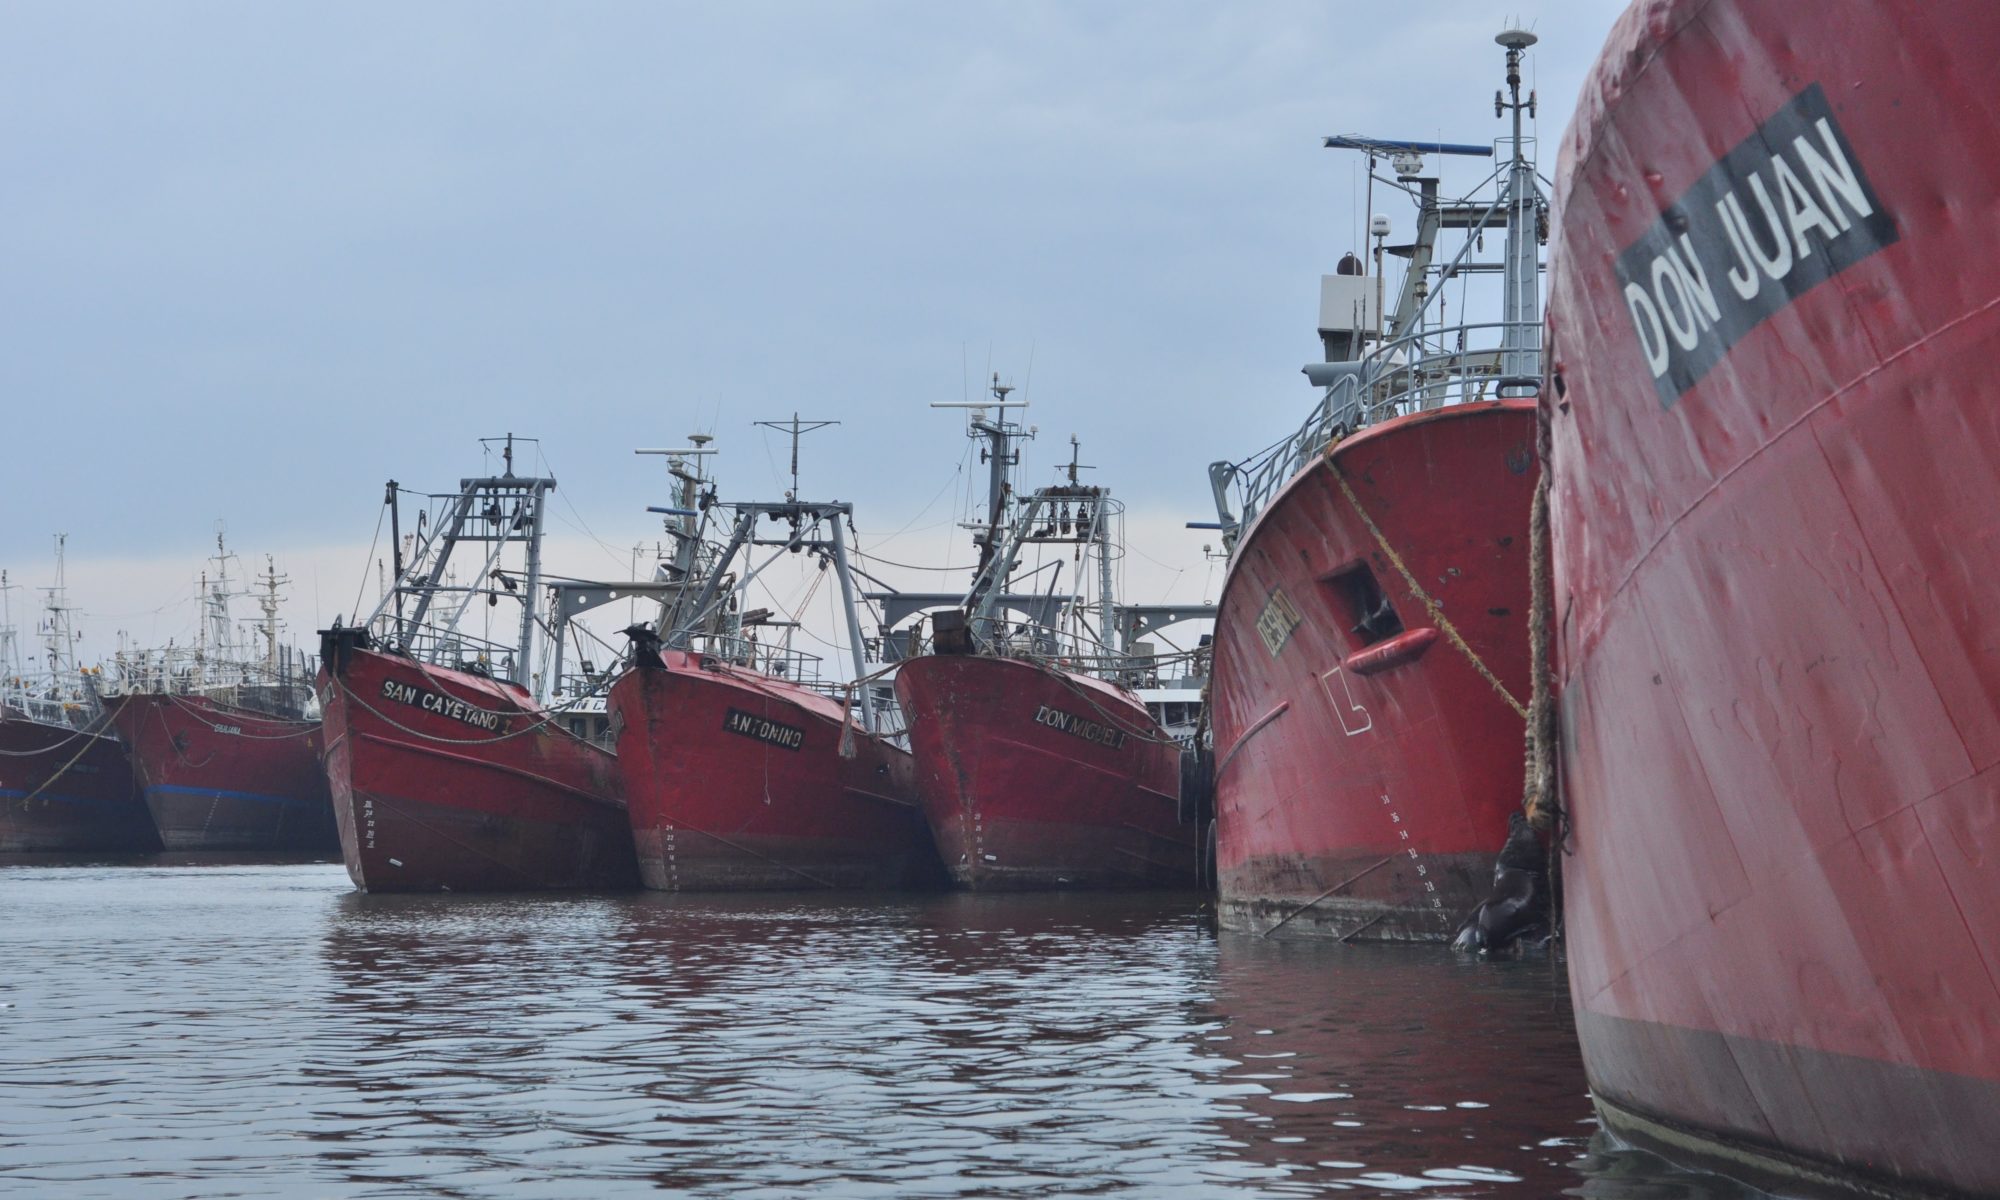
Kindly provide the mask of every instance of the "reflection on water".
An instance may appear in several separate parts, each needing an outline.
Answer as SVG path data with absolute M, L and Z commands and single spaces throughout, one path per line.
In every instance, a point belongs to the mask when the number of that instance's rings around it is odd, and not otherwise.
M 1632 1153 L 1596 1147 L 1564 996 L 1546 964 L 1471 964 L 1408 948 L 1343 948 L 1215 935 L 1197 897 L 375 897 L 352 893 L 338 865 L 0 868 L 0 1193 L 129 1196 L 320 1195 L 519 1197 L 632 1194 L 1006 1196 L 1556 1195 L 1617 1199 L 1738 1194 Z

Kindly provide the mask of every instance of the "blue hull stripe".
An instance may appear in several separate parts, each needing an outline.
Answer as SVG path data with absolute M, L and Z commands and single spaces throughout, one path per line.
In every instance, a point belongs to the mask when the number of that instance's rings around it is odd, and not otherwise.
M 37 802 L 45 801 L 85 805 L 123 805 L 131 802 L 123 798 L 110 798 L 72 795 L 54 791 L 43 791 L 34 796 Z M 24 799 L 30 795 L 29 791 L 21 789 L 0 788 L 0 799 Z
M 190 796 L 205 799 L 225 799 L 262 804 L 318 807 L 321 802 L 315 798 L 275 794 L 257 793 L 222 789 L 164 785 L 147 786 L 144 791 L 149 799 L 155 796 L 166 797 Z

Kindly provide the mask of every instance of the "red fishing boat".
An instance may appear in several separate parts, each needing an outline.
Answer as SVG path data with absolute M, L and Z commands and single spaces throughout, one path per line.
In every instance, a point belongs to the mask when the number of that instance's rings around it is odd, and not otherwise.
M 331 853 L 338 845 L 321 744 L 320 719 L 279 716 L 197 694 L 153 693 L 125 695 L 108 701 L 111 722 L 131 758 L 133 772 L 162 843 L 169 850 L 275 850 Z
M 1021 657 L 935 653 L 902 662 L 895 675 L 896 695 L 909 722 L 920 796 L 944 862 L 954 882 L 974 890 L 1192 886 L 1197 880 L 1198 830 L 1179 819 L 1181 748 L 1130 690 L 1090 675 Z
M 31 675 L 24 667 L 8 601 L 12 586 L 0 571 L 0 852 L 145 852 L 160 849 L 159 838 L 134 782 L 130 759 L 110 730 L 90 681 L 91 671 L 78 667 L 73 658 L 75 634 L 64 590 L 64 535 L 57 535 L 56 583 L 46 590 L 45 614 L 38 627 L 45 655 L 41 670 Z
M 86 725 L 34 718 L 20 709 L 0 704 L 0 852 L 146 852 L 161 847 L 148 811 L 136 788 L 129 760 L 117 738 L 101 730 L 102 720 Z
M 910 752 L 858 726 L 842 701 L 767 670 L 774 662 L 741 641 L 704 638 L 696 649 L 656 649 L 642 639 L 635 646 L 634 666 L 613 685 L 610 702 L 618 735 L 617 749 L 644 886 L 661 891 L 702 891 L 891 887 L 918 876 L 934 853 L 917 806 Z
M 202 576 L 200 637 L 193 646 L 118 653 L 104 699 L 112 724 L 131 758 L 133 772 L 164 846 L 171 850 L 333 852 L 338 843 L 321 746 L 321 720 L 307 714 L 313 690 L 308 662 L 280 642 L 280 586 L 286 581 L 269 561 L 257 597 L 264 614 L 256 629 L 263 647 L 238 644 L 230 609 L 230 555 L 218 533 L 215 573 Z
M 1605 1124 L 1623 1136 L 1742 1175 L 1869 1195 L 2000 1195 L 2000 654 L 1987 609 L 2000 589 L 1990 513 L 2000 498 L 2000 416 L 1989 371 L 2000 336 L 2000 248 L 1991 235 L 2000 134 L 1992 98 L 2000 9 L 1968 1 L 1790 6 L 1722 0 L 1662 0 L 1626 12 L 1586 86 L 1563 152 L 1549 314 L 1551 481 L 1563 797 L 1573 826 L 1562 872 L 1571 985 L 1586 1066 Z
M 907 653 L 922 643 L 906 638 L 893 683 L 916 759 L 918 792 L 944 864 L 955 884 L 978 890 L 1193 886 L 1199 875 L 1200 825 L 1181 819 L 1182 747 L 1131 688 L 1159 672 L 1158 657 L 1109 644 L 1114 629 L 1126 629 L 1111 589 L 1122 509 L 1104 488 L 1081 484 L 1074 444 L 1066 482 L 1017 496 L 1007 476 L 1024 430 L 1007 418 L 1009 390 L 995 378 L 992 402 L 974 406 L 968 429 L 991 468 L 987 520 L 974 539 L 981 555 L 970 590 L 951 607 L 932 614 L 930 653 Z M 1076 587 L 1062 594 L 1057 578 L 1036 594 L 1012 594 L 1016 568 L 1027 547 L 1051 547 L 1075 553 L 1079 576 L 1098 574 L 1095 598 Z M 1079 628 L 1086 613 L 1096 618 L 1097 637 Z M 1188 609 L 1184 620 L 1213 615 L 1211 610 Z
M 1493 884 L 1493 860 L 1521 803 L 1523 722 L 1529 690 L 1529 514 L 1536 475 L 1534 394 L 1539 386 L 1538 242 L 1543 205 L 1520 133 L 1519 44 L 1507 52 L 1515 127 L 1495 197 L 1440 201 L 1440 178 L 1424 173 L 1424 156 L 1485 156 L 1491 147 L 1342 136 L 1327 145 L 1355 149 L 1394 165 L 1396 188 L 1418 198 L 1413 243 L 1386 247 L 1387 217 L 1374 217 L 1374 275 L 1352 254 L 1322 285 L 1321 333 L 1329 360 L 1306 369 L 1325 395 L 1296 434 L 1249 461 L 1210 468 L 1230 564 L 1217 615 L 1211 698 L 1218 886 L 1222 921 L 1234 928 L 1372 939 L 1447 940 Z M 1380 323 L 1384 252 L 1408 260 L 1387 329 Z M 1478 270 L 1503 282 L 1496 321 L 1461 286 Z M 1478 257 L 1486 235 L 1505 232 L 1498 264 Z M 1460 323 L 1448 324 L 1439 306 L 1449 299 Z
M 545 499 L 555 480 L 514 475 L 512 435 L 507 437 L 501 475 L 463 479 L 458 493 L 430 496 L 409 563 L 400 534 L 400 486 L 389 484 L 397 580 L 366 625 L 323 631 L 318 687 L 324 714 L 327 770 L 344 860 L 356 886 L 367 891 L 494 891 L 637 886 L 630 831 L 610 751 L 576 734 L 528 688 L 542 586 L 540 547 Z M 464 633 L 467 612 L 479 601 L 517 605 L 519 640 L 509 646 Z M 461 543 L 484 547 L 486 560 L 468 585 L 449 583 L 448 564 Z M 523 550 L 522 566 L 501 565 L 509 546 Z
M 325 715 L 327 769 L 344 860 L 355 885 L 365 891 L 495 891 L 636 887 L 631 837 L 612 755 L 601 746 L 572 734 L 521 685 L 462 669 L 441 667 L 373 646 L 364 629 L 328 630 L 322 640 L 320 686 Z
M 609 707 L 642 882 L 648 888 L 670 891 L 888 887 L 935 874 L 935 853 L 915 801 L 911 754 L 886 733 L 876 690 L 867 686 L 861 631 L 844 527 L 851 522 L 851 505 L 797 501 L 718 504 L 700 469 L 697 450 L 663 451 L 681 488 L 677 505 L 662 509 L 677 550 L 665 568 L 659 626 L 633 625 L 631 665 L 610 688 Z M 794 554 L 808 554 L 837 578 L 856 683 L 836 695 L 817 683 L 819 659 L 789 647 L 789 623 L 769 622 L 769 612 L 743 613 L 735 601 L 766 568 Z M 793 496 L 797 496 L 798 436 L 826 424 L 799 419 L 773 425 L 791 433 Z M 726 544 L 710 544 L 708 521 L 722 513 L 734 514 Z M 751 568 L 746 556 L 758 545 L 773 548 L 763 563 Z M 776 536 L 758 536 L 765 520 L 784 527 Z M 745 555 L 741 578 L 731 572 Z

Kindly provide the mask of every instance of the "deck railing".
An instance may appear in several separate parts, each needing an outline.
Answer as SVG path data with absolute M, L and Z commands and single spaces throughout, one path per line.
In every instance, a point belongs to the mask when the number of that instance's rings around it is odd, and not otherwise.
M 692 648 L 699 653 L 716 658 L 732 665 L 756 670 L 767 675 L 811 687 L 819 685 L 824 660 L 819 656 L 789 648 L 781 643 L 767 643 L 739 634 L 712 634 L 692 637 Z
M 1235 537 L 1286 483 L 1336 441 L 1370 425 L 1411 413 L 1504 396 L 1533 396 L 1539 392 L 1539 323 L 1483 322 L 1428 329 L 1388 341 L 1355 362 L 1323 364 L 1326 374 L 1337 374 L 1297 432 L 1242 463 L 1218 462 L 1210 466 L 1211 483 L 1225 541 L 1233 548 Z M 1507 373 L 1502 366 L 1511 359 L 1529 363 L 1529 371 Z M 1231 487 L 1236 491 L 1240 509 L 1231 505 Z M 1507 345 L 1509 333 L 1519 334 L 1516 345 Z

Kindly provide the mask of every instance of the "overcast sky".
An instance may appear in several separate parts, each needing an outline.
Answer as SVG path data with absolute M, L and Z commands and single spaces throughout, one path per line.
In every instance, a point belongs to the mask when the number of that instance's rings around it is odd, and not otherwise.
M 1317 277 L 1358 242 L 1355 156 L 1318 148 L 1328 132 L 1489 141 L 1503 59 L 1491 37 L 1514 16 L 1542 37 L 1530 60 L 1547 172 L 1586 70 L 1622 5 L 1602 0 L 1538 3 L 1071 3 L 87 4 L 0 3 L 0 389 L 5 399 L 0 565 L 32 587 L 48 580 L 51 533 L 66 530 L 84 607 L 112 618 L 172 597 L 117 595 L 192 577 L 221 517 L 242 552 L 353 564 L 318 603 L 324 620 L 362 574 L 385 478 L 443 489 L 479 467 L 479 436 L 535 435 L 562 489 L 563 537 L 625 546 L 657 529 L 642 508 L 666 498 L 660 464 L 630 452 L 713 431 L 726 495 L 769 496 L 786 450 L 750 421 L 800 413 L 844 422 L 806 444 L 805 491 L 857 501 L 863 531 L 909 525 L 962 460 L 962 417 L 926 407 L 977 390 L 990 370 L 1023 387 L 1043 436 L 1028 456 L 1037 468 L 1064 457 L 1069 433 L 1157 540 L 1137 548 L 1176 569 L 1201 568 L 1199 535 L 1173 536 L 1180 520 L 1211 518 L 1205 464 L 1249 453 L 1296 425 L 1315 398 L 1297 371 L 1315 352 Z

